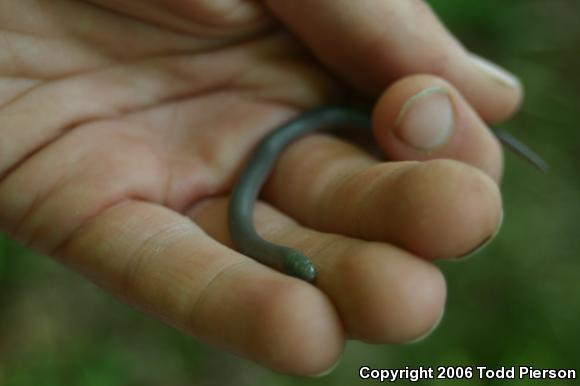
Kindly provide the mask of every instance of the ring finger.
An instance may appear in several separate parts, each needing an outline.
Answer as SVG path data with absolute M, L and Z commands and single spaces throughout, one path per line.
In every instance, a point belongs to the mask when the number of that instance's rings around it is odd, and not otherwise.
M 411 341 L 427 334 L 436 326 L 442 315 L 446 296 L 446 287 L 442 274 L 434 265 L 396 247 L 383 243 L 373 243 L 342 236 L 315 231 L 301 226 L 269 205 L 261 203 L 256 208 L 255 217 L 257 229 L 261 236 L 272 242 L 293 247 L 305 253 L 313 260 L 318 269 L 317 285 L 334 303 L 350 337 L 375 343 L 398 343 Z M 232 246 L 227 225 L 227 198 L 208 200 L 194 208 L 189 216 L 218 242 Z

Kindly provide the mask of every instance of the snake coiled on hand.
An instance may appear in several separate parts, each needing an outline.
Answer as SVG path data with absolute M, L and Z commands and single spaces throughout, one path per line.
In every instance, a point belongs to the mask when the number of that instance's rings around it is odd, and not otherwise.
M 279 156 L 288 145 L 306 134 L 338 127 L 354 127 L 371 132 L 372 125 L 369 113 L 343 107 L 325 107 L 307 112 L 280 126 L 270 133 L 258 144 L 241 174 L 231 195 L 228 214 L 230 234 L 237 249 L 242 253 L 264 264 L 294 277 L 310 282 L 315 282 L 317 272 L 314 264 L 307 256 L 298 250 L 266 241 L 258 235 L 253 223 L 253 212 L 255 203 L 262 187 L 269 176 Z M 494 129 L 493 132 L 500 141 L 513 152 L 519 155 L 541 170 L 547 170 L 547 164 L 535 153 L 522 143 L 505 131 Z

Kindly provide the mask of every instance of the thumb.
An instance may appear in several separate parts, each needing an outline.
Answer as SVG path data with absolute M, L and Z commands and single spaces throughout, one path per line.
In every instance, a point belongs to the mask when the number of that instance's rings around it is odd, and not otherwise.
M 319 0 L 315 1 L 299 0 L 266 0 L 267 5 L 278 17 L 294 30 L 321 60 L 351 83 L 364 91 L 379 95 L 393 80 L 409 75 L 421 73 L 434 74 L 446 79 L 455 86 L 486 121 L 495 122 L 509 117 L 519 106 L 522 95 L 521 85 L 515 76 L 491 63 L 468 52 L 461 45 L 446 29 L 423 0 L 394 1 L 390 0 Z

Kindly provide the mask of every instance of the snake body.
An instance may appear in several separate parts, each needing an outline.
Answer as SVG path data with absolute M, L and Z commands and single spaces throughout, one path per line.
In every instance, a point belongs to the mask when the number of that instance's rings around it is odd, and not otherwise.
M 261 189 L 272 170 L 280 154 L 286 147 L 297 139 L 310 133 L 339 126 L 356 127 L 371 131 L 371 119 L 368 113 L 342 107 L 326 107 L 307 112 L 293 119 L 277 128 L 269 134 L 258 144 L 241 174 L 233 190 L 229 205 L 229 227 L 231 236 L 235 245 L 240 252 L 264 264 L 294 277 L 310 282 L 316 279 L 317 271 L 311 260 L 300 251 L 266 241 L 257 234 L 253 221 L 253 209 Z M 493 130 L 498 139 L 512 150 L 540 169 L 545 169 L 546 166 L 542 159 L 520 142 L 503 131 Z

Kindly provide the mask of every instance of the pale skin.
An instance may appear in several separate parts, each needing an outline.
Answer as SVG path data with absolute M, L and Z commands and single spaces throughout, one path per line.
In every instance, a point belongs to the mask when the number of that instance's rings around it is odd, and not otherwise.
M 442 317 L 446 294 L 445 280 L 431 260 L 456 258 L 470 252 L 497 231 L 502 213 L 498 183 L 502 170 L 501 148 L 486 125 L 505 119 L 516 111 L 523 93 L 519 84 L 499 81 L 476 65 L 467 52 L 446 30 L 422 1 L 330 0 L 307 1 L 177 0 L 129 1 L 7 0 L 0 2 L 0 228 L 18 241 L 62 261 L 115 295 L 206 342 L 281 372 L 300 375 L 318 375 L 336 363 L 348 338 L 379 344 L 408 342 L 427 334 Z M 300 140 L 283 153 L 258 205 L 255 220 L 259 231 L 266 239 L 299 249 L 312 258 L 320 272 L 316 286 L 283 275 L 236 252 L 230 244 L 226 218 L 228 193 L 252 148 L 265 133 L 304 110 L 329 103 L 346 103 L 344 97 L 359 92 L 377 101 L 374 116 L 374 137 L 390 162 L 383 162 L 342 139 L 318 134 Z M 403 144 L 391 130 L 407 99 L 433 85 L 446 89 L 451 99 L 457 124 L 450 140 L 430 153 Z

